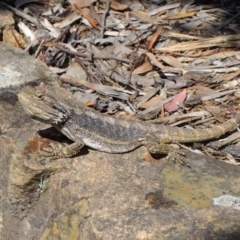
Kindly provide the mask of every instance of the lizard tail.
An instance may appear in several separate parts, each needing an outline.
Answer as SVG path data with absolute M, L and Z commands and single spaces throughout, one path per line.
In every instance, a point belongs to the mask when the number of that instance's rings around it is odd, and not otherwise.
M 219 137 L 224 134 L 235 129 L 240 122 L 240 113 L 237 113 L 233 118 L 221 124 L 217 125 L 213 127 L 202 129 L 188 129 L 180 128 L 176 127 L 162 126 L 162 131 L 171 138 L 171 142 L 179 142 L 183 143 L 194 142 L 199 142 Z

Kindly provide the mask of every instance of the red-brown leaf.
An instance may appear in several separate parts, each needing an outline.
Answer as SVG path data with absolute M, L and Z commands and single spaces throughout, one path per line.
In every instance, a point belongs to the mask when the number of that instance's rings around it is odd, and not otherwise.
M 187 94 L 187 90 L 185 88 L 183 91 L 178 94 L 175 98 L 164 106 L 164 107 L 168 112 L 172 112 L 178 110 L 180 102 L 181 103 L 183 103 L 186 98 Z

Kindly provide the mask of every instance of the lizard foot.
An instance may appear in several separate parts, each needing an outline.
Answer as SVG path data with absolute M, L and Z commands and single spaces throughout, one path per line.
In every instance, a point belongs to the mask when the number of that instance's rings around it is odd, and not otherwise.
M 172 147 L 169 151 L 169 152 L 166 158 L 168 159 L 166 160 L 170 160 L 176 163 L 177 162 L 185 166 L 190 167 L 189 162 L 189 161 L 186 157 L 185 152 L 180 149 L 178 149 L 174 147 Z
M 180 149 L 173 146 L 172 144 L 168 143 L 168 138 L 164 135 L 162 139 L 161 137 L 161 142 L 157 141 L 156 137 L 154 136 L 150 136 L 148 135 L 145 139 L 146 142 L 145 145 L 148 149 L 148 151 L 152 154 L 167 154 L 167 159 L 176 162 L 178 162 L 183 165 L 186 166 L 190 167 L 190 166 L 184 152 Z
M 155 137 L 157 136 L 151 135 L 147 135 L 145 138 L 145 145 L 150 153 L 153 154 L 168 154 L 170 145 L 168 144 L 169 140 L 166 135 L 163 135 L 160 140 Z
M 82 148 L 84 144 L 82 143 L 74 143 L 69 145 L 57 143 L 58 144 L 50 143 L 49 146 L 42 149 L 40 155 L 44 157 L 52 157 L 52 159 L 63 158 L 67 158 L 71 157 L 79 152 L 81 148 Z

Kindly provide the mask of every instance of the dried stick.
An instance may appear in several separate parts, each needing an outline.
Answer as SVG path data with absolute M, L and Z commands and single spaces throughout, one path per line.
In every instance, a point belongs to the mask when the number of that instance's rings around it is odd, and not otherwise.
M 213 30 L 216 32 L 231 22 L 240 15 L 240 11 L 232 17 L 227 20 L 220 25 L 220 26 Z
M 104 32 L 105 26 L 104 28 L 105 24 L 106 16 L 110 8 L 110 0 L 107 0 L 105 10 L 102 17 L 101 30 L 101 31 L 100 35 L 102 39 L 104 36 Z
M 66 49 L 65 48 L 61 46 L 56 44 L 57 45 L 54 45 L 56 48 L 60 50 L 69 54 L 77 56 L 85 59 L 88 60 L 86 55 L 76 52 Z M 127 63 L 131 62 L 127 59 L 124 59 L 116 57 L 111 56 L 113 57 L 96 56 L 92 56 L 93 59 L 109 60 L 114 60 L 126 63 Z

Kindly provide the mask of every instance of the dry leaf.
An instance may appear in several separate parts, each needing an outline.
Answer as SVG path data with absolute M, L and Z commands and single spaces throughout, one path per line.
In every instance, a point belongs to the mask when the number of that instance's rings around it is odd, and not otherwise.
M 92 2 L 91 0 L 68 0 L 71 5 L 74 6 L 76 4 L 82 8 L 85 7 L 89 7 Z
M 138 106 L 140 108 L 149 108 L 162 101 L 163 101 L 163 100 L 162 96 L 157 96 L 152 98 L 148 101 L 146 102 L 145 102 Z
M 217 78 L 214 78 L 214 82 L 219 82 L 223 81 L 226 82 L 231 80 L 236 77 L 240 75 L 240 70 L 237 71 L 232 73 L 229 73 L 218 76 Z
M 182 12 L 172 15 L 168 16 L 166 19 L 178 19 L 190 17 L 195 15 L 197 13 L 195 12 Z
M 102 23 L 102 16 L 99 15 L 95 9 L 94 5 L 92 4 L 91 4 L 89 9 L 89 13 L 91 17 L 95 19 L 98 23 L 100 26 Z
M 187 94 L 187 90 L 185 88 L 183 91 L 178 94 L 175 98 L 164 106 L 164 107 L 168 112 L 172 112 L 178 110 L 180 102 L 181 103 L 183 103 L 186 98 Z
M 79 14 L 79 13 L 75 11 L 71 13 L 64 19 L 62 19 L 64 20 L 60 22 L 56 22 L 54 25 L 54 27 L 60 28 L 60 29 L 64 28 L 69 25 L 76 21 L 77 20 L 82 18 L 81 14 Z
M 98 29 L 98 28 L 94 20 L 90 15 L 91 14 L 89 14 L 87 9 L 83 9 L 76 4 L 74 4 L 74 6 L 83 16 L 83 17 L 87 19 L 88 21 L 93 27 Z
M 162 66 L 162 62 L 161 64 L 152 53 L 148 52 L 146 54 L 152 61 L 155 65 L 161 69 L 166 70 L 170 70 L 170 68 L 163 65 Z
M 160 55 L 159 58 L 169 65 L 175 67 L 180 67 L 182 66 L 181 62 L 180 62 L 175 58 L 171 56 L 167 55 L 169 56 L 165 55 Z
M 131 73 L 135 75 L 145 73 L 151 70 L 152 70 L 152 66 L 150 62 L 147 60 L 143 63 L 143 64 L 135 69 L 135 70 Z
M 152 36 L 150 40 L 148 45 L 148 49 L 146 50 L 150 51 L 152 48 L 152 47 L 158 38 L 161 33 L 163 28 L 161 27 L 157 29 L 157 30 Z
M 119 42 L 118 37 L 115 37 L 113 43 L 113 52 L 115 57 L 123 57 L 125 55 L 131 54 L 132 52 L 133 51 Z
M 218 92 L 208 87 L 204 86 L 197 85 L 195 86 L 189 87 L 188 90 L 194 90 L 194 95 L 197 96 L 195 95 L 202 97 L 202 96 L 206 96 L 208 95 L 217 93 Z
M 116 10 L 120 10 L 120 11 L 128 9 L 131 4 L 124 4 L 119 2 L 115 0 L 112 0 L 110 6 L 112 9 Z
M 139 11 L 133 11 L 129 13 L 132 13 L 130 14 L 144 21 L 148 22 L 152 24 L 157 25 L 160 23 L 154 19 L 156 18 L 151 17 L 147 14 L 143 12 Z
M 76 62 L 71 62 L 73 63 L 70 63 L 66 70 L 66 74 L 72 77 L 79 78 L 85 80 L 87 79 L 87 75 L 83 68 Z

